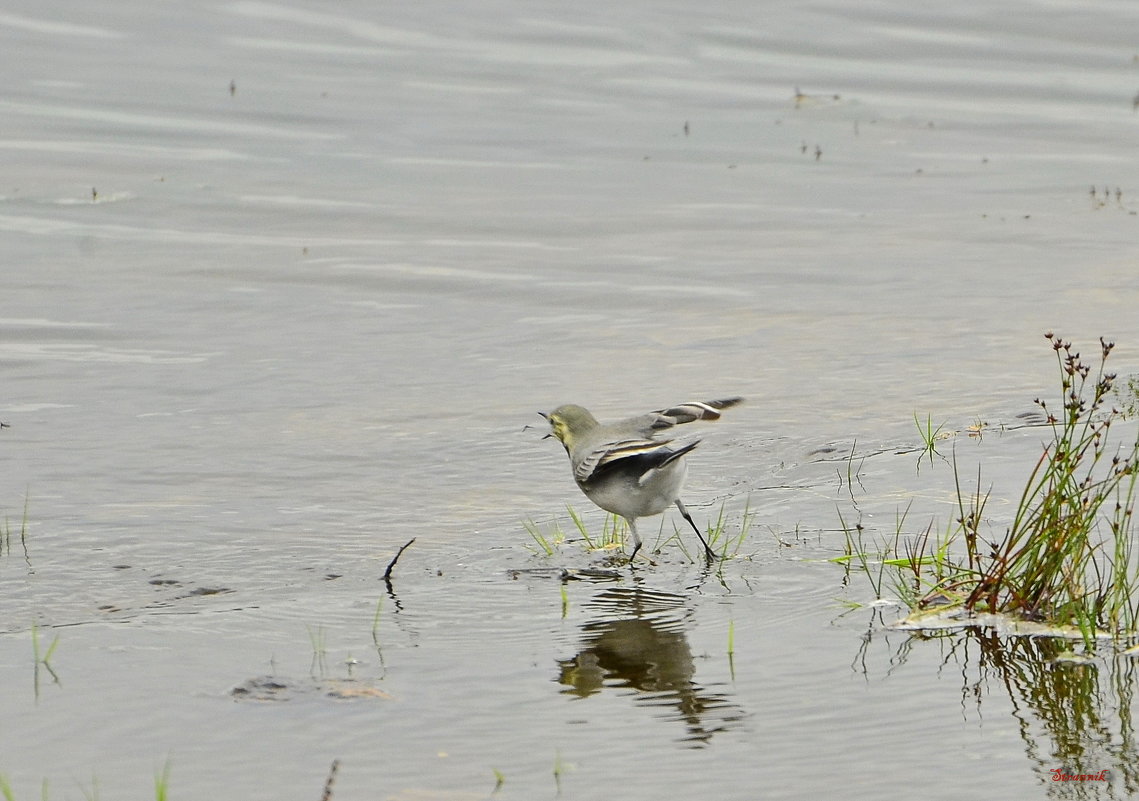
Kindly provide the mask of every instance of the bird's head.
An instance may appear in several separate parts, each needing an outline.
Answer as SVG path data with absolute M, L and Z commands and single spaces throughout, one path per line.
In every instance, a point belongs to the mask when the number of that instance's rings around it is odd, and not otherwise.
M 551 431 L 547 436 L 554 436 L 559 439 L 568 451 L 573 447 L 574 441 L 599 424 L 588 410 L 579 406 L 570 404 L 561 406 L 549 413 L 538 413 L 550 423 Z

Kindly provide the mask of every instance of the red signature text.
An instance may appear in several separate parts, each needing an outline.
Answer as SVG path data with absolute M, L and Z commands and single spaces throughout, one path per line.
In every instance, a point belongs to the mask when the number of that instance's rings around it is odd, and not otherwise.
M 1066 773 L 1061 769 L 1052 769 L 1052 781 L 1057 782 L 1080 781 L 1108 781 L 1107 770 L 1105 769 L 1097 773 L 1087 774 L 1072 774 Z

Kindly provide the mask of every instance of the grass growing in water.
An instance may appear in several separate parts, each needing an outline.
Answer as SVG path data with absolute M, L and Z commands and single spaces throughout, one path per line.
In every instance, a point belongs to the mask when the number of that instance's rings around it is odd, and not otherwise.
M 743 512 L 738 533 L 729 529 L 724 503 L 720 507 L 717 518 L 709 523 L 704 533 L 709 545 L 716 554 L 719 564 L 737 556 L 749 534 L 756 514 L 750 510 L 750 498 Z M 591 533 L 579 513 L 571 506 L 567 505 L 566 509 L 575 530 L 587 551 L 616 551 L 623 552 L 628 526 L 624 519 L 607 512 L 600 533 Z M 523 524 L 537 547 L 529 549 L 540 555 L 551 556 L 569 539 L 556 520 L 549 528 L 544 530 L 532 521 L 527 520 Z M 646 539 L 646 548 L 653 553 L 657 553 L 666 545 L 674 539 L 684 556 L 695 562 L 698 555 L 702 559 L 702 550 L 696 556 L 689 549 L 690 544 L 685 543 L 685 534 L 692 536 L 691 528 L 680 529 L 674 526 L 672 534 L 663 536 L 664 517 L 656 540 L 650 548 Z
M 927 419 L 924 424 L 919 419 L 916 410 L 913 415 L 915 424 L 923 443 L 923 448 L 918 458 L 919 470 L 923 458 L 927 456 L 932 467 L 934 456 L 941 456 L 937 449 L 937 441 L 942 438 L 942 432 L 945 426 L 944 422 L 934 427 L 932 421 L 932 416 L 927 414 Z
M 26 560 L 28 559 L 27 540 L 28 512 L 28 506 L 29 498 L 26 493 L 22 519 L 18 534 L 19 540 Z M 0 556 L 6 550 L 9 555 L 11 554 L 12 529 L 10 521 L 6 516 L 0 529 Z
M 154 779 L 155 795 L 156 801 L 167 801 L 169 789 L 169 782 L 171 767 L 169 759 L 167 759 L 160 773 L 156 772 Z
M 310 674 L 314 677 L 324 677 L 327 672 L 327 656 L 325 631 L 322 626 L 311 626 L 306 624 L 312 650 L 312 659 L 310 665 Z
M 1139 417 L 1139 375 L 1127 376 L 1124 387 L 1116 386 L 1115 392 L 1120 402 L 1120 408 L 1124 417 L 1131 418 Z
M 553 774 L 557 793 L 560 797 L 562 791 L 561 780 L 563 775 L 566 771 L 567 766 L 563 761 L 559 750 L 555 750 L 555 759 L 553 769 Z
M 34 667 L 34 693 L 37 700 L 40 694 L 40 673 L 41 667 L 50 674 L 55 684 L 60 684 L 59 678 L 52 666 L 50 661 L 59 643 L 60 637 L 57 633 L 46 650 L 42 650 L 40 646 L 38 626 L 33 623 L 31 629 L 31 637 L 33 649 Z
M 734 662 L 734 619 L 729 619 L 727 646 L 727 655 L 730 674 L 733 683 L 735 679 Z
M 154 777 L 155 801 L 168 801 L 169 791 L 170 763 L 168 758 L 161 772 L 156 772 Z M 16 801 L 16 795 L 6 777 L 0 773 L 0 795 L 6 801 Z M 93 778 L 92 788 L 90 792 L 81 786 L 80 791 L 87 801 L 99 801 L 98 780 Z M 48 788 L 50 787 L 46 778 L 41 782 L 40 801 L 48 801 L 49 797 Z
M 901 515 L 892 545 L 887 538 L 875 559 L 865 555 L 862 526 L 847 527 L 847 561 L 866 573 L 879 596 L 886 579 L 913 612 L 957 606 L 972 614 L 996 613 L 1055 626 L 1076 626 L 1089 648 L 1096 636 L 1135 637 L 1139 610 L 1139 567 L 1133 557 L 1133 511 L 1139 467 L 1139 438 L 1128 447 L 1109 446 L 1110 429 L 1124 414 L 1107 402 L 1117 375 L 1105 369 L 1114 344 L 1100 339 L 1100 362 L 1095 369 L 1068 343 L 1050 333 L 1046 335 L 1058 362 L 1062 401 L 1056 409 L 1044 400 L 1036 399 L 1052 432 L 1021 493 L 1012 522 L 998 541 L 987 541 L 981 532 L 988 492 L 982 493 L 980 471 L 974 492 L 964 491 L 954 462 L 958 516 L 943 533 L 934 534 L 932 522 L 923 534 L 913 539 L 901 535 L 905 515 Z

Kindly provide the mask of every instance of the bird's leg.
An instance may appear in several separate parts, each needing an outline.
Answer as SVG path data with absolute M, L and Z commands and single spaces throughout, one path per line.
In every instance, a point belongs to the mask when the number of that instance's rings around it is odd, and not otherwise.
M 635 522 L 635 518 L 626 518 L 633 540 L 634 546 L 629 559 L 630 565 L 642 546 L 642 543 L 636 528 Z
M 680 499 L 676 499 L 676 505 L 683 516 L 693 528 L 704 547 L 707 561 L 712 562 L 715 558 L 715 554 L 694 522 L 688 511 Z

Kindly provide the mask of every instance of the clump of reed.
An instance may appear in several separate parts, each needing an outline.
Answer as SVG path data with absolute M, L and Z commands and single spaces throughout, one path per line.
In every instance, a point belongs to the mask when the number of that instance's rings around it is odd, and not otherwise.
M 1133 511 L 1139 468 L 1139 437 L 1129 445 L 1113 446 L 1109 434 L 1125 414 L 1109 402 L 1117 375 L 1105 369 L 1114 344 L 1101 338 L 1098 366 L 1085 360 L 1070 344 L 1050 332 L 1045 335 L 1057 359 L 1061 392 L 1059 405 L 1037 398 L 1035 403 L 1044 414 L 1051 433 L 1020 494 L 1011 523 L 996 540 L 986 539 L 988 492 L 982 492 L 979 471 L 974 492 L 964 491 L 954 462 L 958 515 L 943 533 L 934 533 L 932 523 L 917 538 L 902 535 L 905 516 L 901 515 L 892 543 L 887 540 L 875 558 L 866 556 L 862 526 L 846 527 L 847 553 L 843 560 L 863 570 L 879 594 L 886 581 L 913 613 L 957 607 L 970 614 L 993 613 L 1056 627 L 1076 627 L 1089 648 L 1096 637 L 1132 638 L 1139 634 L 1139 568 L 1134 557 Z

